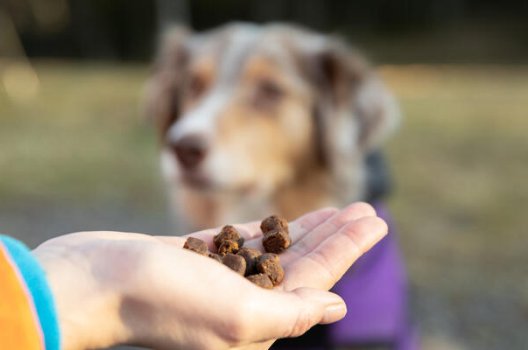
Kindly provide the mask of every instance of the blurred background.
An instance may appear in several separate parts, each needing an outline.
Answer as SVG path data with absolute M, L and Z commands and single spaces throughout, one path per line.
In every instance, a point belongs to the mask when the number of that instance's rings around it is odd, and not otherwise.
M 407 0 L 403 1 L 275 0 L 194 0 L 0 0 L 0 230 L 34 246 L 48 238 L 72 231 L 106 229 L 171 234 L 171 225 L 158 166 L 157 140 L 154 130 L 141 114 L 140 99 L 159 32 L 172 23 L 182 23 L 201 31 L 234 20 L 263 22 L 284 21 L 299 23 L 326 33 L 338 33 L 364 50 L 376 64 L 401 103 L 405 119 L 399 133 L 386 145 L 397 188 L 388 202 L 398 226 L 411 280 L 413 314 L 422 332 L 424 349 L 528 349 L 528 238 L 525 218 L 528 202 L 528 2 L 508 0 Z

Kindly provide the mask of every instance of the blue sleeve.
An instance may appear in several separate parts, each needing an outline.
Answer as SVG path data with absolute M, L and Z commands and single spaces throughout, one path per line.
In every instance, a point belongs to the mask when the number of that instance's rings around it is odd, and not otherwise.
M 45 272 L 27 247 L 20 242 L 10 237 L 4 235 L 0 235 L 0 241 L 7 250 L 11 258 L 16 265 L 25 282 L 28 290 L 31 294 L 38 317 L 44 338 L 46 350 L 60 350 L 60 334 L 58 320 L 53 297 L 45 276 Z

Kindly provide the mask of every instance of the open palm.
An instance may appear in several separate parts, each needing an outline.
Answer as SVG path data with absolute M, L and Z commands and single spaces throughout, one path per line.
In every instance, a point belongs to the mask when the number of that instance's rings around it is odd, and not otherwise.
M 290 223 L 291 247 L 279 256 L 285 271 L 285 279 L 276 289 L 266 290 L 251 283 L 222 264 L 182 248 L 186 237 L 151 236 L 142 234 L 103 231 L 78 233 L 59 237 L 44 243 L 34 251 L 46 271 L 59 310 L 64 349 L 94 348 L 124 343 L 164 348 L 207 349 L 267 349 L 277 338 L 299 336 L 316 324 L 334 322 L 345 316 L 346 308 L 340 297 L 328 291 L 358 258 L 387 233 L 386 225 L 368 204 L 356 203 L 341 210 L 329 208 L 310 213 Z M 245 246 L 262 250 L 262 233 L 257 222 L 234 225 L 246 240 Z M 220 229 L 211 229 L 190 234 L 207 242 L 213 248 L 213 237 Z
M 292 246 L 279 256 L 285 271 L 285 279 L 278 288 L 286 291 L 290 291 L 300 287 L 306 287 L 329 290 L 361 255 L 367 251 L 386 234 L 387 229 L 383 221 L 377 218 L 374 209 L 369 205 L 362 203 L 355 203 L 343 209 L 325 208 L 305 215 L 290 223 L 290 235 L 292 239 Z M 251 223 L 234 225 L 245 239 L 244 246 L 258 249 L 264 253 L 261 241 L 263 235 L 259 227 L 260 221 Z M 181 237 L 157 237 L 173 244 L 182 245 L 186 236 L 193 236 L 203 240 L 213 249 L 212 237 L 218 233 L 220 229 L 209 229 Z

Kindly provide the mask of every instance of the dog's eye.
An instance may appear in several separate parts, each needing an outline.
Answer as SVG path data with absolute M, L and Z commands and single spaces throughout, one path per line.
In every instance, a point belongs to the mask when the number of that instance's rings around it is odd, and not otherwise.
M 284 92 L 281 86 L 274 82 L 270 80 L 263 80 L 258 83 L 256 91 L 255 101 L 258 106 L 268 106 L 277 102 L 284 96 Z
M 190 77 L 187 87 L 187 94 L 192 98 L 197 98 L 201 95 L 203 94 L 206 89 L 207 85 L 205 80 L 201 77 L 195 75 Z

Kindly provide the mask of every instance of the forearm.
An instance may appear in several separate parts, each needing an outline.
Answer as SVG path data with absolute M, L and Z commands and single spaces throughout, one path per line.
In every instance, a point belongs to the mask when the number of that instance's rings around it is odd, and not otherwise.
M 32 252 L 46 272 L 48 284 L 55 299 L 57 319 L 61 332 L 61 350 L 74 350 L 104 348 L 127 341 L 126 334 L 120 320 L 120 294 L 115 290 L 109 288 L 98 280 L 95 263 L 84 258 L 82 254 L 76 254 L 78 247 L 54 245 L 52 240 L 50 245 L 47 241 Z M 110 271 L 114 268 L 111 262 L 100 261 L 100 266 L 106 266 Z

